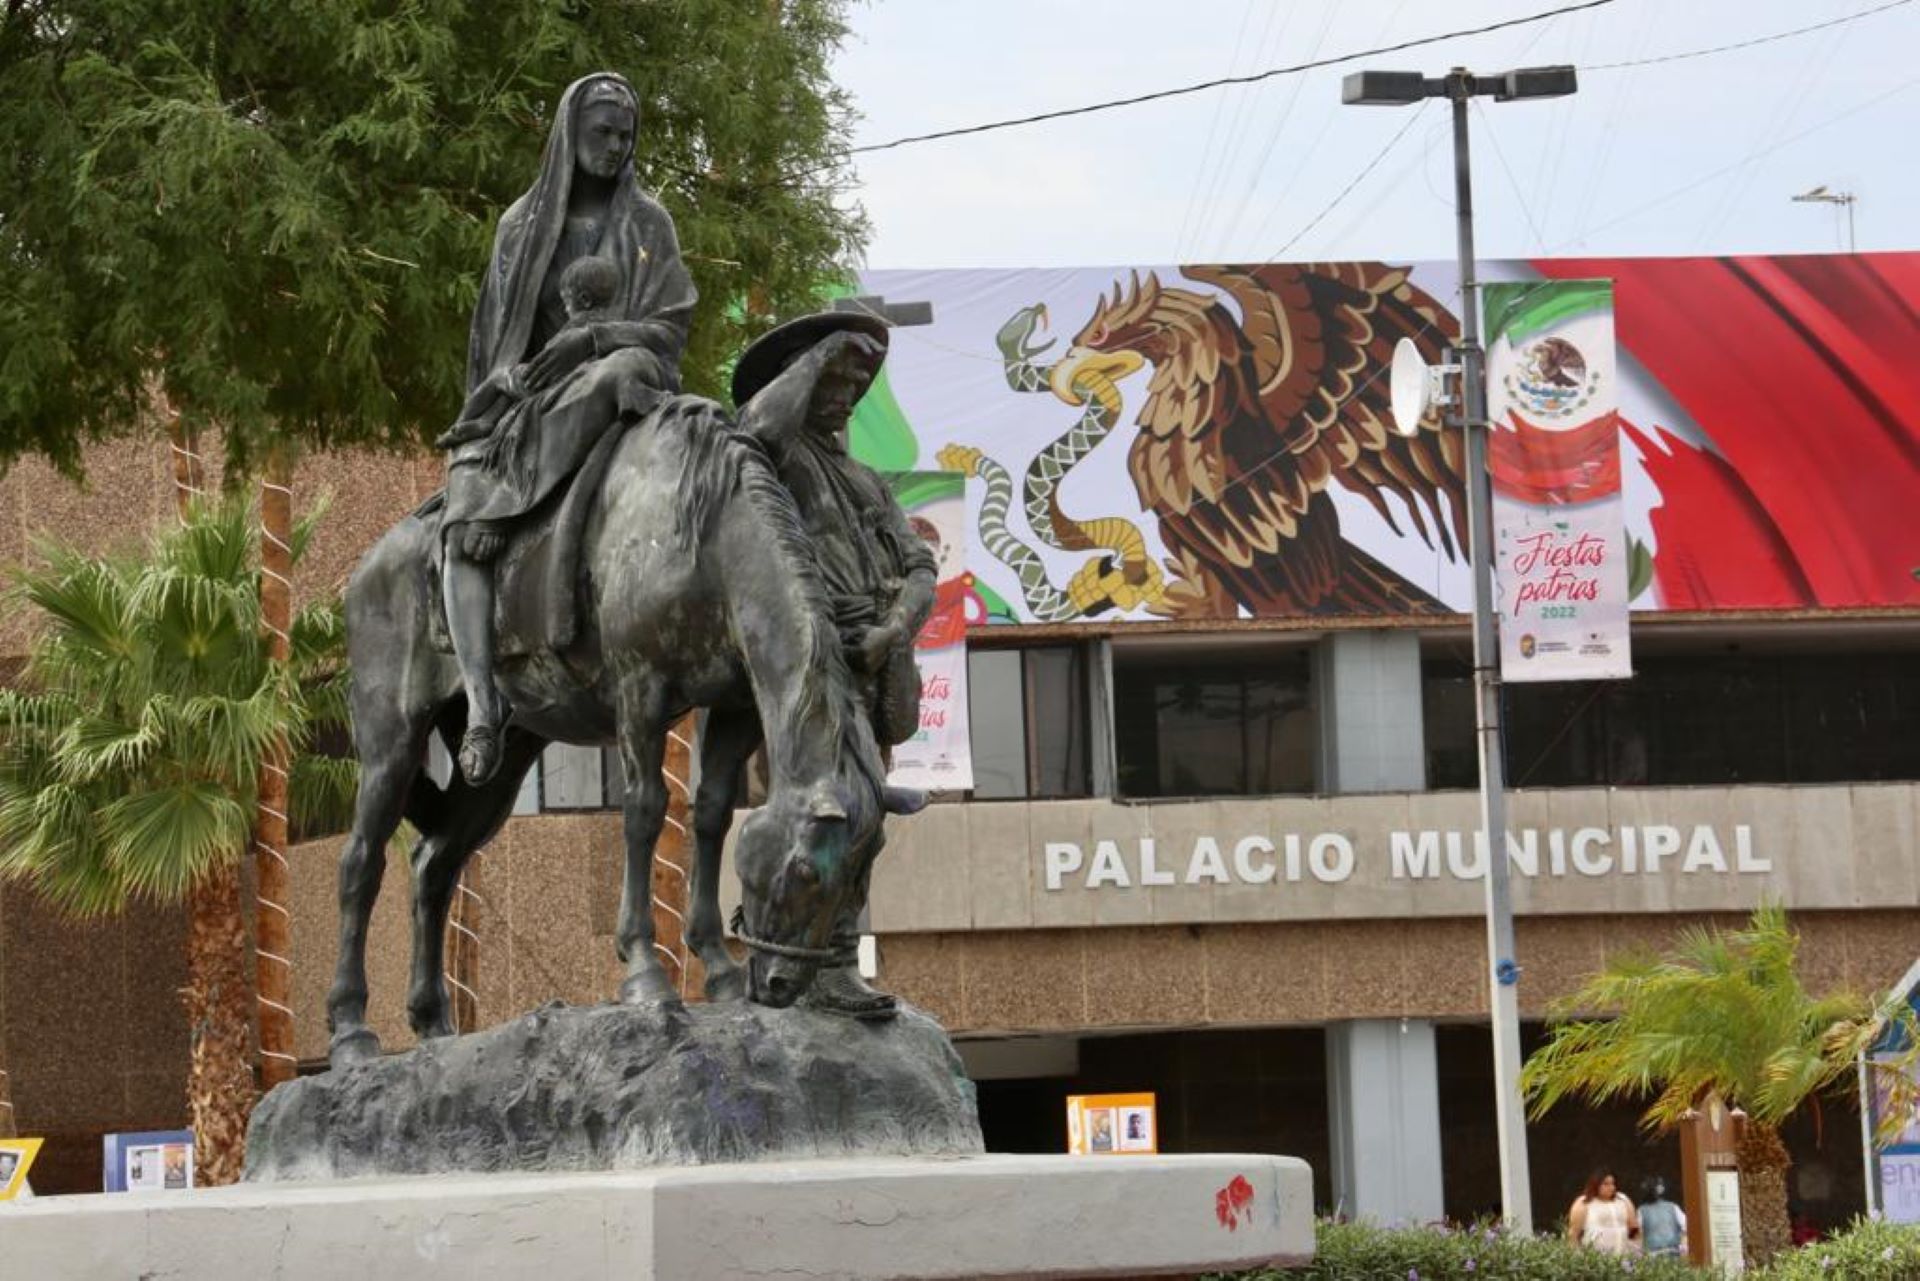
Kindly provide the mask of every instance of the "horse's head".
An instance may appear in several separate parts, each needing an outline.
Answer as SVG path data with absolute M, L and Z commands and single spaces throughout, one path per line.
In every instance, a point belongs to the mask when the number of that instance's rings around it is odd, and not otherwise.
M 752 813 L 742 825 L 734 854 L 743 889 L 742 907 L 734 922 L 735 932 L 750 946 L 749 987 L 752 1000 L 776 1008 L 791 1005 L 810 985 L 820 965 L 835 957 L 832 934 L 837 916 L 863 884 L 881 837 L 881 797 L 872 789 L 841 781 L 806 790 L 775 788 L 765 805 Z

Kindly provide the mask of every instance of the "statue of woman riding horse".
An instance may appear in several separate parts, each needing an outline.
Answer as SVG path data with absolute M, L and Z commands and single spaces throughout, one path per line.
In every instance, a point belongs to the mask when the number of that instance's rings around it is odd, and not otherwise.
M 414 852 L 411 1024 L 423 1038 L 452 1032 L 440 953 L 450 898 L 464 863 L 506 820 L 523 776 L 549 742 L 618 745 L 623 766 L 626 874 L 617 934 L 629 1002 L 678 1000 L 654 951 L 649 871 L 668 801 L 661 769 L 667 727 L 693 707 L 707 708 L 687 941 L 705 965 L 707 997 L 791 1005 L 826 968 L 815 1002 L 861 1018 L 890 1015 L 893 1000 L 862 985 L 850 970 L 850 930 L 882 841 L 883 812 L 914 809 L 923 799 L 885 786 L 883 749 L 918 722 L 909 646 L 931 600 L 932 573 L 883 487 L 828 440 L 879 365 L 885 326 L 856 317 L 818 317 L 781 328 L 741 360 L 742 431 L 716 403 L 678 393 L 678 363 L 695 299 L 666 211 L 640 191 L 631 165 L 638 99 L 624 79 L 604 72 L 575 82 L 560 100 L 537 182 L 503 217 L 472 325 L 468 408 L 451 432 L 448 494 L 388 531 L 358 566 L 346 593 L 355 743 L 362 771 L 354 825 L 340 858 L 341 950 L 328 1005 L 336 1066 L 379 1052 L 366 1021 L 365 938 L 389 839 L 404 816 L 422 833 Z M 567 647 L 496 657 L 495 591 L 545 591 L 537 564 L 512 553 L 515 532 L 559 504 L 590 454 L 603 462 L 578 478 L 591 504 L 578 551 L 580 620 Z M 770 762 L 768 800 L 743 823 L 734 852 L 744 897 L 734 930 L 752 949 L 744 978 L 722 941 L 717 876 L 741 761 L 764 737 Z M 424 771 L 429 735 L 460 744 L 456 774 L 441 788 Z M 452 656 L 433 643 L 442 596 Z M 796 501 L 780 477 L 811 477 Z

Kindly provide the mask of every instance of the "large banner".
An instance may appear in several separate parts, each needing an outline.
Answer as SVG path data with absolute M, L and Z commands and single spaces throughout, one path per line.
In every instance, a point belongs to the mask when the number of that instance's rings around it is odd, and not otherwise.
M 854 416 L 854 449 L 882 470 L 943 468 L 967 473 L 968 569 L 989 619 L 1009 623 L 1095 623 L 1271 617 L 1365 617 L 1395 627 L 1468 612 L 1471 602 L 1458 434 L 1435 423 L 1409 440 L 1389 428 L 1387 373 L 1395 340 L 1409 336 L 1436 363 L 1457 331 L 1458 272 L 1451 264 L 1356 262 L 1034 270 L 872 271 L 860 288 L 893 303 L 930 302 L 933 323 L 894 329 L 887 369 Z M 1796 610 L 1920 607 L 1920 520 L 1920 253 L 1758 258 L 1550 260 L 1485 264 L 1486 281 L 1612 280 L 1619 346 L 1609 404 L 1616 414 L 1621 532 L 1606 545 L 1627 557 L 1626 592 L 1633 610 Z
M 934 609 L 915 640 L 915 658 L 921 677 L 920 728 L 913 738 L 894 748 L 888 780 L 895 785 L 933 791 L 968 790 L 973 786 L 970 752 L 965 631 L 969 623 L 985 622 L 985 613 L 966 567 L 966 529 L 962 477 L 955 472 L 919 472 L 891 473 L 887 478 L 915 531 L 935 554 L 937 583 Z
M 1503 679 L 1514 681 L 1592 680 L 1630 677 L 1627 543 L 1623 511 L 1611 284 L 1606 281 L 1569 281 L 1491 284 L 1484 292 L 1487 321 L 1486 358 L 1496 580 L 1500 618 L 1500 654 Z

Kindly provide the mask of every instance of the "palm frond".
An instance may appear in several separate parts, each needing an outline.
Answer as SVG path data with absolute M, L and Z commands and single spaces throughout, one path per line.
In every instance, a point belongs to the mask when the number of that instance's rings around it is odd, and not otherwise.
M 1675 1125 L 1707 1090 L 1747 1109 L 1757 1122 L 1777 1125 L 1810 1096 L 1842 1083 L 1872 1025 L 1873 1004 L 1846 992 L 1811 998 L 1797 976 L 1798 938 L 1778 904 L 1766 904 L 1738 931 L 1689 927 L 1666 955 L 1618 954 L 1552 1010 L 1550 1040 L 1529 1059 L 1521 1079 L 1535 1117 L 1570 1097 L 1596 1102 L 1625 1097 L 1651 1097 L 1642 1123 L 1657 1132 Z
M 218 784 L 202 781 L 186 781 L 121 796 L 105 806 L 100 815 L 108 860 L 131 895 L 163 903 L 181 898 L 222 860 L 238 857 L 246 851 L 253 812 Z
M 289 771 L 289 789 L 290 817 L 306 831 L 331 832 L 344 830 L 352 820 L 359 779 L 358 762 L 351 759 L 305 754 L 295 758 Z

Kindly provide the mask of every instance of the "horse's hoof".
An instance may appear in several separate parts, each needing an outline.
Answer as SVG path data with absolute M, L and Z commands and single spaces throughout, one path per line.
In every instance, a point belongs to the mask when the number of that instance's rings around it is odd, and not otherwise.
M 704 987 L 706 999 L 710 1002 L 737 1002 L 747 1000 L 747 986 L 744 972 L 736 968 L 720 972 L 709 972 Z
M 414 1029 L 417 1039 L 423 1042 L 432 1040 L 449 1038 L 457 1034 L 457 1030 L 449 1018 L 443 1016 L 423 1023 L 414 1023 Z
M 682 999 L 662 972 L 650 970 L 629 977 L 621 984 L 620 997 L 622 1004 L 638 1006 L 666 1006 L 683 1004 Z
M 330 1068 L 337 1070 L 374 1060 L 380 1057 L 381 1049 L 378 1037 L 368 1028 L 361 1027 L 334 1034 L 330 1044 L 329 1056 Z

